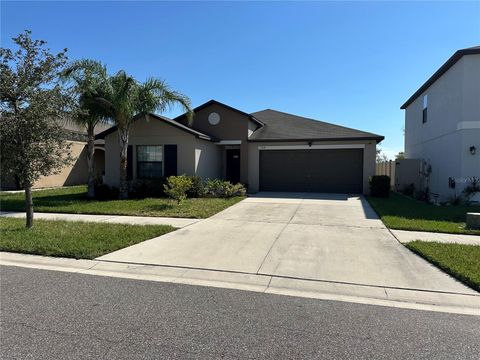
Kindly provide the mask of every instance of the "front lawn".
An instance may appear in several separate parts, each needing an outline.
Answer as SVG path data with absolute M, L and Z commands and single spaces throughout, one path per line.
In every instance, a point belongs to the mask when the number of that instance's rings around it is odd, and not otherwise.
M 471 230 L 465 228 L 466 212 L 480 212 L 480 205 L 437 206 L 432 205 L 395 193 L 390 193 L 390 198 L 385 198 L 367 197 L 370 204 L 380 217 L 386 226 L 393 229 L 423 231 L 464 234 L 480 235 L 480 230 Z
M 195 218 L 207 218 L 221 211 L 242 200 L 244 197 L 220 198 L 190 198 L 179 204 L 175 200 L 164 198 L 154 198 L 123 200 L 110 200 L 106 201 L 90 200 L 86 200 L 86 186 L 75 186 L 55 189 L 34 191 L 33 195 L 34 207 L 35 211 L 42 212 L 72 213 L 83 214 L 125 215 L 142 216 L 174 217 Z M 24 193 L 0 193 L 0 210 L 5 211 L 24 211 Z
M 461 281 L 475 290 L 480 291 L 480 246 L 476 245 L 452 244 L 448 243 L 426 242 L 417 240 L 406 244 L 408 248 L 451 275 Z
M 55 221 L 35 220 L 33 229 L 25 229 L 25 219 L 5 218 L 0 218 L 0 251 L 16 252 L 49 256 L 92 259 L 111 252 L 167 233 L 174 230 L 172 226 L 160 225 L 133 225 L 77 222 Z

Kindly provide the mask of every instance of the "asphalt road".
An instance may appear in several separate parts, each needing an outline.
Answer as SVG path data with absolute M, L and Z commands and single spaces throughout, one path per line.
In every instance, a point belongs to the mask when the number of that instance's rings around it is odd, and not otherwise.
M 477 359 L 480 352 L 480 317 L 457 315 L 273 295 L 235 290 L 122 279 L 11 267 L 1 267 L 1 359 L 244 359 L 356 359 L 403 359 L 407 358 L 430 359 Z

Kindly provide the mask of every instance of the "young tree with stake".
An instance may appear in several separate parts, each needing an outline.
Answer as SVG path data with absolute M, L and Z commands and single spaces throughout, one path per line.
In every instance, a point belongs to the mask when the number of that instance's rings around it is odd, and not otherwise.
M 60 124 L 72 110 L 72 98 L 58 81 L 67 61 L 66 49 L 56 54 L 52 54 L 43 40 L 32 40 L 30 31 L 25 31 L 13 39 L 17 49 L 0 48 L 0 159 L 3 171 L 17 178 L 25 191 L 26 223 L 27 228 L 33 227 L 33 214 L 32 185 L 42 176 L 58 173 L 63 166 L 71 162 L 67 133 Z

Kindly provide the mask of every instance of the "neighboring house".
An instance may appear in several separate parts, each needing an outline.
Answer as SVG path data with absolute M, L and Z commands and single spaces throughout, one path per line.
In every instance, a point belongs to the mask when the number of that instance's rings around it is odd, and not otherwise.
M 318 121 L 269 109 L 249 114 L 213 100 L 194 109 L 195 115 L 192 127 L 188 126 L 186 115 L 171 119 L 153 114 L 136 118 L 130 128 L 127 171 L 129 179 L 151 178 L 181 174 L 196 175 L 202 178 L 224 178 L 234 183 L 239 182 L 246 184 L 250 193 L 265 191 L 368 193 L 368 179 L 375 173 L 376 144 L 383 140 L 383 136 Z M 119 146 L 117 128 L 113 127 L 101 133 L 96 137 L 105 140 L 105 183 L 118 187 L 119 175 Z
M 480 178 L 480 46 L 459 50 L 428 79 L 400 108 L 405 110 L 405 158 L 410 159 L 420 159 L 424 164 L 422 173 L 425 177 L 425 187 L 440 200 L 446 200 L 453 196 L 458 196 L 472 177 Z
M 72 163 L 62 168 L 58 174 L 42 177 L 33 185 L 33 188 L 38 188 L 57 187 L 75 185 L 86 184 L 88 179 L 87 152 L 87 141 L 86 130 L 71 122 L 66 121 L 61 125 L 68 131 L 68 141 L 71 145 L 70 152 L 73 159 Z M 104 140 L 96 140 L 95 153 L 95 168 L 97 177 L 101 178 L 103 174 L 105 166 Z M 20 188 L 15 178 L 7 178 L 2 175 L 1 182 L 1 190 L 15 190 Z M 97 134 L 112 126 L 110 125 L 97 125 L 96 130 Z

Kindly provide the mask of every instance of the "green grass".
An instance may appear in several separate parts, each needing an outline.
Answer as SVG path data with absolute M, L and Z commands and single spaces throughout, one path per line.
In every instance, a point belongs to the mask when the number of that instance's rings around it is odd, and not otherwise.
M 48 190 L 33 191 L 34 210 L 38 212 L 48 212 L 90 214 L 125 215 L 142 216 L 176 217 L 193 218 L 207 218 L 242 200 L 244 197 L 235 197 L 226 199 L 220 198 L 191 198 L 186 200 L 179 204 L 173 200 L 165 198 L 149 198 L 143 199 L 99 201 L 86 199 L 86 186 L 74 186 Z M 24 193 L 0 193 L 0 209 L 3 211 L 24 211 Z
M 451 275 L 477 291 L 480 291 L 480 246 L 476 245 L 469 245 L 431 242 L 417 241 L 406 244 L 407 248 L 418 254 Z
M 412 199 L 396 193 L 391 193 L 389 198 L 385 198 L 367 197 L 368 201 L 380 217 L 386 226 L 393 229 L 423 231 L 449 233 L 456 234 L 465 234 L 480 235 L 480 230 L 474 230 L 466 229 L 465 224 L 467 212 L 480 212 L 480 205 L 437 206 L 432 205 Z
M 42 255 L 75 258 L 92 259 L 110 252 L 159 236 L 174 230 L 172 226 L 160 225 L 137 225 L 113 224 L 57 221 L 35 220 L 33 229 L 25 229 L 25 219 L 7 218 L 0 218 L 0 251 L 16 252 Z

